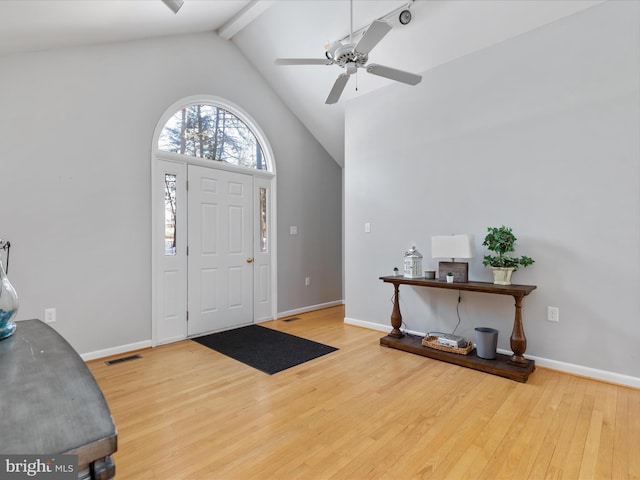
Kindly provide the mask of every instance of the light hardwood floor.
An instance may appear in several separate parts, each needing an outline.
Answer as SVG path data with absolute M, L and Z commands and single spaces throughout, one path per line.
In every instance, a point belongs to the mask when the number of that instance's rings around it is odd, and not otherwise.
M 523 479 L 562 478 L 571 479 L 640 478 L 640 391 L 567 375 L 538 367 L 525 384 L 379 346 L 382 333 L 344 324 L 342 306 L 298 315 L 301 319 L 287 323 L 279 319 L 263 325 L 340 348 L 336 352 L 270 376 L 188 340 L 139 352 L 144 358 L 110 366 L 96 360 L 88 363 L 107 399 L 118 430 L 117 479 L 399 479 L 422 478 L 445 479 Z

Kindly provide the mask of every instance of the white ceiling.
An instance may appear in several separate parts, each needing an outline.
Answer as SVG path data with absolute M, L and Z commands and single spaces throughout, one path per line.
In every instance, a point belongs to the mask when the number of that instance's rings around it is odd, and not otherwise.
M 176 15 L 159 0 L 1 0 L 0 5 L 0 55 L 84 45 L 216 30 L 223 38 L 231 39 L 284 101 L 340 165 L 344 164 L 344 104 L 356 96 L 360 96 L 394 82 L 362 72 L 357 77 L 358 92 L 352 77 L 338 104 L 326 106 L 324 102 L 335 79 L 343 71 L 337 66 L 275 66 L 274 59 L 278 57 L 324 57 L 324 44 L 348 35 L 350 27 L 350 5 L 348 0 L 187 0 Z M 416 0 L 411 6 L 413 22 L 403 27 L 394 16 L 389 21 L 394 28 L 371 52 L 369 61 L 421 74 L 439 65 L 510 38 L 602 2 L 598 0 Z M 410 0 L 355 0 L 353 4 L 354 30 L 398 8 L 410 4 Z M 396 83 L 394 88 L 412 89 L 417 88 Z

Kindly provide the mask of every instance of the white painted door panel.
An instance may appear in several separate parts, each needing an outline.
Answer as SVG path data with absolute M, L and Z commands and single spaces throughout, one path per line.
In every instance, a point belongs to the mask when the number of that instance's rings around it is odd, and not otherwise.
M 270 320 L 274 318 L 272 310 L 272 293 L 273 271 L 271 267 L 272 258 L 273 222 L 271 181 L 267 179 L 256 177 L 254 181 L 254 233 L 254 250 L 255 254 L 254 267 L 254 318 L 256 322 Z
M 159 160 L 153 178 L 153 201 L 154 205 L 153 232 L 153 244 L 152 248 L 154 260 L 153 286 L 154 294 L 153 311 L 154 325 L 153 340 L 155 344 L 166 343 L 184 339 L 187 334 L 186 314 L 187 310 L 187 262 L 186 247 L 187 203 L 186 182 L 187 172 L 186 165 Z M 167 203 L 170 185 L 175 186 L 173 210 L 175 208 L 175 230 L 178 234 L 174 237 L 175 245 L 167 245 L 166 228 L 168 209 Z
M 253 322 L 253 177 L 248 175 L 191 165 L 188 168 L 189 189 L 188 194 L 188 231 L 189 245 L 188 268 L 188 335 L 193 336 L 208 332 L 222 330 Z

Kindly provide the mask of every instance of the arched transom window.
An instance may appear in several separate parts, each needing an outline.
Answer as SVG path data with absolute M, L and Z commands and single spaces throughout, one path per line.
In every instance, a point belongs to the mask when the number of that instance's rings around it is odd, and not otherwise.
M 173 115 L 167 122 L 161 132 L 158 142 L 158 148 L 162 151 L 228 163 L 234 165 L 259 170 L 268 170 L 262 148 L 254 134 L 245 122 L 232 113 L 218 106 L 209 104 L 195 104 L 184 107 Z

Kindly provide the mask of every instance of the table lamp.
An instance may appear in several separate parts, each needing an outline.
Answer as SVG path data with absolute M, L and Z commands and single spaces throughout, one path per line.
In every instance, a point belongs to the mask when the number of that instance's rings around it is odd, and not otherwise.
M 438 269 L 438 280 L 445 280 L 448 272 L 454 273 L 454 282 L 468 282 L 468 262 L 456 262 L 455 259 L 469 258 L 473 258 L 471 247 L 471 236 L 467 234 L 454 234 L 452 235 L 432 236 L 432 258 L 451 258 L 450 262 L 440 261 Z

